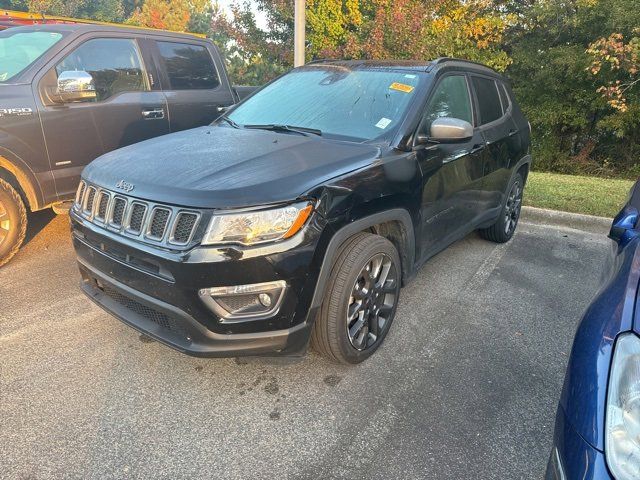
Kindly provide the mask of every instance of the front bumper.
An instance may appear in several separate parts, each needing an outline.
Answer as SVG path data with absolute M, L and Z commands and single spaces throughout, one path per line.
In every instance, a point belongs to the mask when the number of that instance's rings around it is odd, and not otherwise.
M 554 444 L 546 471 L 545 480 L 614 480 L 608 470 L 604 453 L 594 448 L 582 438 L 567 420 L 566 415 L 562 407 L 558 407 L 554 438 Z
M 318 274 L 313 265 L 319 225 L 308 225 L 305 232 L 289 244 L 246 251 L 234 249 L 197 248 L 183 252 L 168 251 L 146 246 L 104 230 L 71 213 L 72 237 L 82 278 L 82 289 L 90 299 L 125 323 L 159 341 L 182 352 L 195 356 L 300 355 L 306 351 L 312 317 L 308 312 Z M 230 322 L 217 316 L 198 295 L 199 290 L 212 287 L 249 284 L 274 280 L 286 280 L 287 287 L 280 309 L 271 318 Z

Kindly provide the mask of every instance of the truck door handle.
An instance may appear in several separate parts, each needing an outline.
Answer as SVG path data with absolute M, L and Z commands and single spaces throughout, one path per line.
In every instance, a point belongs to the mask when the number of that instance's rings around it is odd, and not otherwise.
M 520 131 L 516 129 L 513 130 L 510 130 L 508 134 L 509 137 L 511 137 L 515 135 Z
M 163 108 L 156 108 L 152 109 L 143 110 L 142 115 L 145 120 L 164 119 L 165 117 L 165 113 Z

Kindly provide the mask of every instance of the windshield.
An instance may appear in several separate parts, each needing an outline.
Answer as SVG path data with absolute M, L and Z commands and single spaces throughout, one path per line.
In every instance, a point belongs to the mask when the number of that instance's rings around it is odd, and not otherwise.
M 10 80 L 24 70 L 46 52 L 50 48 L 62 38 L 62 33 L 41 31 L 35 32 L 12 32 L 10 29 L 0 33 L 0 82 L 5 82 Z
M 270 84 L 233 110 L 227 117 L 240 125 L 285 125 L 320 130 L 323 134 L 362 140 L 372 140 L 391 130 L 399 124 L 416 92 L 419 76 L 405 72 L 386 70 L 352 70 L 341 66 L 319 65 L 295 70 Z

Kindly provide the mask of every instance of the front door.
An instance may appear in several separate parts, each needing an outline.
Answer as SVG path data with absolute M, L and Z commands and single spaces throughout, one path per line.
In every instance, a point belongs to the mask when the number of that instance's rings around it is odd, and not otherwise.
M 43 100 L 41 111 L 42 124 L 59 199 L 70 198 L 76 190 L 80 173 L 85 166 L 97 157 L 107 152 L 150 138 L 170 132 L 165 98 L 161 91 L 151 91 L 149 80 L 137 41 L 133 38 L 106 38 L 93 38 L 83 41 L 61 59 L 56 60 L 39 84 L 40 96 Z M 60 105 L 48 99 L 47 92 L 54 90 L 58 75 L 65 71 L 85 71 L 93 77 L 98 97 L 93 101 Z
M 479 129 L 474 129 L 474 136 L 470 139 L 455 143 L 434 143 L 418 151 L 417 155 L 423 177 L 423 184 L 421 214 L 422 220 L 421 232 L 423 257 L 430 256 L 469 231 L 474 225 L 480 213 L 477 203 L 482 188 L 484 139 Z M 418 133 L 429 136 L 431 123 L 439 117 L 457 118 L 474 124 L 471 95 L 467 77 L 463 74 L 450 74 L 440 79 L 427 103 Z

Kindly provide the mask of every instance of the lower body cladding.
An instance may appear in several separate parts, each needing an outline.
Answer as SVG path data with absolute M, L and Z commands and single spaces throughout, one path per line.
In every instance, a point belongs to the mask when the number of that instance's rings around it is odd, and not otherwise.
M 554 441 L 545 476 L 545 480 L 613 480 L 607 468 L 605 454 L 585 441 L 568 421 L 563 408 L 559 406 L 557 414 Z
M 302 355 L 306 351 L 311 329 L 309 307 L 315 284 L 309 272 L 315 245 L 309 235 L 300 235 L 293 252 L 284 246 L 260 249 L 260 255 L 250 255 L 237 250 L 198 247 L 186 252 L 169 252 L 156 249 L 105 231 L 71 214 L 72 234 L 82 280 L 81 286 L 86 295 L 104 309 L 128 325 L 159 341 L 184 353 L 196 356 L 222 357 L 248 355 Z

